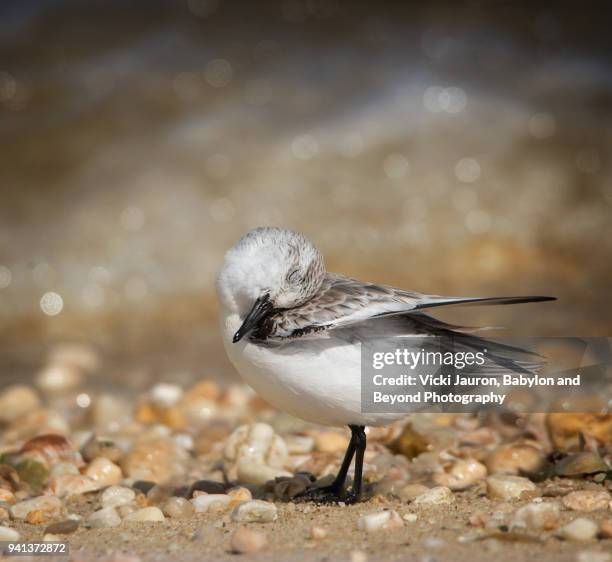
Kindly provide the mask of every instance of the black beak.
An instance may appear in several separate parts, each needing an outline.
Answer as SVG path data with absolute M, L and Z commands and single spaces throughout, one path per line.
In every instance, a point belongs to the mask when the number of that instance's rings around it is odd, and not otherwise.
M 259 326 L 272 310 L 273 307 L 268 294 L 265 294 L 257 299 L 241 326 L 233 337 L 233 343 L 237 343 L 239 341 L 250 332 Z

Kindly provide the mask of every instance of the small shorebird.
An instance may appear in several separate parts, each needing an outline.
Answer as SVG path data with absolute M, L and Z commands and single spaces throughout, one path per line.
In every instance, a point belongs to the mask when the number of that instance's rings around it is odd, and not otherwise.
M 468 347 L 482 348 L 484 340 L 455 331 L 453 327 L 422 313 L 424 309 L 457 304 L 509 304 L 555 300 L 551 297 L 534 296 L 518 297 L 448 297 L 429 295 L 360 281 L 326 271 L 322 255 L 312 243 L 298 232 L 273 227 L 259 227 L 244 235 L 227 254 L 217 280 L 224 345 L 230 359 L 245 381 L 269 403 L 278 409 L 308 421 L 331 426 L 349 426 L 351 439 L 339 472 L 331 486 L 307 490 L 304 498 L 316 501 L 358 501 L 361 495 L 363 459 L 366 446 L 365 425 L 385 425 L 405 415 L 396 413 L 363 413 L 361 407 L 361 346 L 382 337 L 413 335 L 448 335 L 464 338 Z M 347 494 L 344 489 L 347 473 L 355 455 L 353 487 Z

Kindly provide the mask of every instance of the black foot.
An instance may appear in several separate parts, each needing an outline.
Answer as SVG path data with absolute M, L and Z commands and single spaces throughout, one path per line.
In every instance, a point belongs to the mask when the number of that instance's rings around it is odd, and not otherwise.
M 331 485 L 329 486 L 313 487 L 308 489 L 294 497 L 294 501 L 299 502 L 311 502 L 321 504 L 328 504 L 341 503 L 350 504 L 357 503 L 360 499 L 359 497 L 351 492 L 346 492 L 337 488 L 336 486 Z

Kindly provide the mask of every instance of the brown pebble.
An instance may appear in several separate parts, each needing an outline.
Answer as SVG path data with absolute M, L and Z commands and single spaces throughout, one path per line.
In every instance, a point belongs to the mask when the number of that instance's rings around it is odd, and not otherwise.
M 264 534 L 257 531 L 252 530 L 245 526 L 241 526 L 236 530 L 232 536 L 230 544 L 232 551 L 241 554 L 249 554 L 257 552 L 266 546 L 267 540 Z
M 602 520 L 600 527 L 600 533 L 602 538 L 612 538 L 612 519 L 607 519 L 603 521 Z
M 45 530 L 45 534 L 69 534 L 75 532 L 78 528 L 80 524 L 78 520 L 68 519 L 47 526 Z

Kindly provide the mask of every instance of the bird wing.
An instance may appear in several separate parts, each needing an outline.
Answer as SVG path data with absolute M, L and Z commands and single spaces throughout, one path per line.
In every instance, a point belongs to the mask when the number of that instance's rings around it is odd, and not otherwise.
M 513 304 L 554 300 L 554 297 L 534 296 L 504 297 L 447 297 L 435 295 L 427 295 L 378 284 L 364 282 L 339 275 L 328 273 L 316 295 L 304 304 L 290 309 L 275 310 L 258 330 L 252 334 L 251 339 L 262 341 L 279 341 L 305 337 L 322 337 L 327 331 L 346 327 L 376 318 L 407 314 L 427 308 L 455 305 L 480 305 Z

